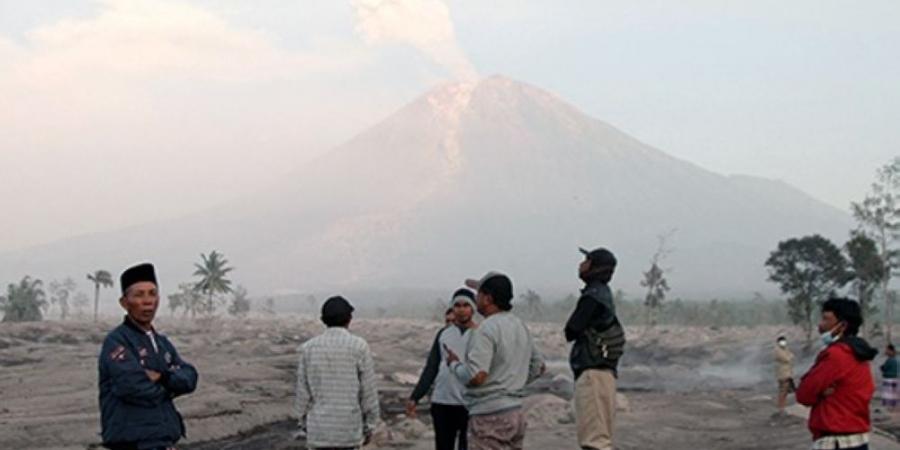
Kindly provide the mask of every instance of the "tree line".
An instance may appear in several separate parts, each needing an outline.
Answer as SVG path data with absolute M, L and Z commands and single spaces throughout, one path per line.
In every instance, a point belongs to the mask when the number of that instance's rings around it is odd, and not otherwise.
M 892 342 L 893 313 L 895 296 L 888 286 L 900 261 L 900 206 L 897 201 L 900 196 L 900 156 L 878 169 L 870 191 L 861 202 L 852 202 L 851 209 L 858 226 L 850 232 L 850 238 L 842 247 L 817 234 L 789 239 L 780 242 L 764 263 L 769 272 L 769 280 L 777 284 L 783 294 L 787 295 L 787 303 L 791 320 L 804 329 L 807 341 L 811 341 L 815 312 L 821 303 L 847 288 L 847 295 L 856 298 L 864 315 L 863 335 L 883 332 L 887 342 Z M 876 304 L 884 305 L 881 312 Z
M 180 309 L 183 317 L 189 315 L 193 318 L 199 315 L 211 316 L 223 308 L 231 316 L 245 316 L 251 309 L 251 301 L 247 289 L 239 285 L 233 288 L 228 274 L 234 270 L 222 253 L 214 250 L 207 255 L 202 253 L 200 262 L 194 264 L 194 280 L 179 284 L 176 292 L 167 296 L 167 305 L 173 316 Z M 60 280 L 53 280 L 45 286 L 42 280 L 26 275 L 18 282 L 8 284 L 5 295 L 0 296 L 0 310 L 3 314 L 2 322 L 41 321 L 53 307 L 58 309 L 60 320 L 66 320 L 71 317 L 73 307 L 76 317 L 81 318 L 90 301 L 85 293 L 77 290 L 77 283 L 70 277 Z M 94 286 L 93 321 L 98 320 L 101 290 L 114 287 L 114 279 L 108 270 L 96 270 L 87 274 L 86 278 Z M 267 298 L 260 309 L 264 312 L 274 314 L 274 299 Z

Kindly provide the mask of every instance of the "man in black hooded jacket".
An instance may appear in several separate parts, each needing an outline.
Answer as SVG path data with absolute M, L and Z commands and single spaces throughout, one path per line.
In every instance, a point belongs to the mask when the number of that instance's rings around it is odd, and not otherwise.
M 570 357 L 570 364 L 575 376 L 575 407 L 579 446 L 586 450 L 606 450 L 614 448 L 612 443 L 615 412 L 617 365 L 624 350 L 625 340 L 624 330 L 617 317 L 609 284 L 617 263 L 615 256 L 608 249 L 600 248 L 592 251 L 580 249 L 586 259 L 579 264 L 579 276 L 585 284 L 575 310 L 567 322 L 564 333 L 568 342 L 574 341 Z

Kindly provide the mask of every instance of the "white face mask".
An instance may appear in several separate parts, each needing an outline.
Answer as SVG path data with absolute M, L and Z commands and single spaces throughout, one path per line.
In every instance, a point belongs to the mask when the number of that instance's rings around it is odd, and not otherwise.
M 787 341 L 783 340 L 779 340 L 781 341 L 778 341 L 778 345 L 783 348 L 786 348 L 787 346 Z
M 832 334 L 840 325 L 840 323 L 830 330 L 822 333 L 820 337 L 824 345 L 827 346 L 833 343 L 837 340 L 839 336 L 835 336 Z

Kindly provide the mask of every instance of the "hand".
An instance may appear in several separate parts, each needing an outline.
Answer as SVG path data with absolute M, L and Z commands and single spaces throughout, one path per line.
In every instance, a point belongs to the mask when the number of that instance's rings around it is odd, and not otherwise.
M 145 369 L 145 371 L 150 380 L 155 383 L 159 381 L 161 377 L 161 373 L 153 370 Z
M 416 403 L 412 400 L 411 399 L 406 401 L 405 408 L 405 413 L 407 417 L 411 419 L 415 419 L 417 416 Z
M 452 363 L 460 360 L 457 354 L 450 349 L 450 348 L 445 345 L 443 347 L 444 349 L 447 353 L 447 358 L 446 360 L 448 365 L 452 364 Z

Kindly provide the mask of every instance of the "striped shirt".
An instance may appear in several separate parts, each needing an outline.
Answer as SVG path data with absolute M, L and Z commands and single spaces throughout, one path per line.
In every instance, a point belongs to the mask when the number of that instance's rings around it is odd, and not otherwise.
M 379 401 L 375 383 L 375 373 L 372 355 L 366 341 L 342 327 L 330 327 L 326 331 L 302 344 L 299 349 L 298 377 L 296 389 L 295 410 L 301 431 L 306 431 L 308 447 L 356 447 L 362 444 L 364 436 L 373 432 L 380 417 Z

